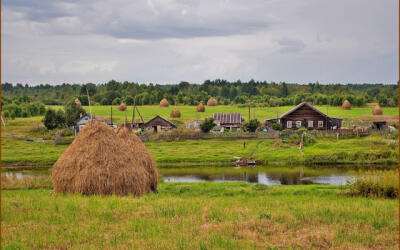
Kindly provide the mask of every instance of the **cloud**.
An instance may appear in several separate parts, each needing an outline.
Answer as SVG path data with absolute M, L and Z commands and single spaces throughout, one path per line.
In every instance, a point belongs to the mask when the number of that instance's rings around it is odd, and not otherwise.
M 201 1 L 185 0 L 141 0 L 137 1 L 121 0 L 97 0 L 52 1 L 4 0 L 2 8 L 2 63 L 3 81 L 37 84 L 42 83 L 56 84 L 66 82 L 80 83 L 91 82 L 101 83 L 112 79 L 166 84 L 182 81 L 201 82 L 207 79 L 223 78 L 229 80 L 248 80 L 252 78 L 260 80 L 307 83 L 317 80 L 322 83 L 372 82 L 395 83 L 398 78 L 398 1 L 351 0 L 328 1 L 312 0 L 297 1 L 281 0 L 256 0 L 252 1 L 206 0 Z

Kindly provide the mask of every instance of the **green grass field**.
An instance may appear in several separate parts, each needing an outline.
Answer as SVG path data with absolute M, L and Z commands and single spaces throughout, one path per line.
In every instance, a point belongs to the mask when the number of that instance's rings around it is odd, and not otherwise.
M 185 106 L 181 105 L 176 107 L 181 111 L 181 118 L 177 120 L 187 121 L 199 119 L 203 119 L 207 117 L 212 117 L 213 113 L 221 113 L 238 112 L 242 113 L 244 119 L 248 119 L 248 107 L 226 106 L 221 105 L 213 107 L 206 106 L 205 112 L 196 112 L 196 106 Z M 344 110 L 340 107 L 326 106 L 316 106 L 320 111 L 333 117 L 344 118 L 356 118 L 373 114 L 372 113 L 373 107 L 355 107 L 350 110 Z M 171 112 L 175 106 L 170 106 L 166 108 L 161 108 L 158 106 L 152 106 L 148 105 L 146 106 L 138 106 L 139 111 L 143 117 L 145 121 L 147 121 L 157 115 L 160 115 L 166 118 L 169 118 Z M 256 118 L 262 121 L 266 119 L 276 118 L 278 110 L 278 115 L 281 115 L 292 108 L 294 106 L 284 106 L 279 108 L 263 107 L 255 108 L 255 112 Z M 110 117 L 111 113 L 111 106 L 92 106 L 92 112 L 96 115 L 101 116 Z M 118 106 L 113 106 L 113 118 L 116 123 L 122 123 L 126 114 L 118 110 Z M 385 115 L 398 115 L 399 113 L 398 107 L 384 107 L 383 111 Z M 128 105 L 127 112 L 128 121 L 132 121 L 132 113 L 133 107 Z M 84 105 L 85 112 L 90 112 L 90 108 Z M 62 106 L 51 106 L 55 108 L 59 108 Z M 251 111 L 251 117 L 253 117 L 253 108 Z M 139 118 L 138 114 L 136 112 L 136 118 Z
M 106 197 L 97 196 L 87 197 L 76 195 L 58 195 L 47 189 L 31 190 L 2 190 L 2 249 L 36 249 L 40 248 L 55 249 L 77 248 L 82 249 L 276 249 L 325 249 L 329 248 L 342 249 L 398 249 L 399 219 L 398 200 L 351 197 L 345 194 L 347 190 L 342 187 L 317 185 L 301 186 L 274 186 L 254 185 L 246 183 L 164 183 L 159 186 L 159 193 L 147 195 L 139 198 L 110 196 Z
M 278 139 L 254 140 L 246 140 L 246 148 L 243 147 L 243 140 L 193 140 L 174 142 L 146 142 L 146 146 L 151 152 L 158 165 L 192 165 L 229 164 L 234 161 L 234 157 L 252 157 L 261 164 L 269 165 L 278 164 L 283 165 L 314 164 L 398 164 L 398 141 L 382 138 L 378 133 L 367 137 L 342 139 L 338 141 L 334 138 L 317 138 L 317 143 L 303 148 L 305 158 L 302 158 L 297 145 L 279 143 Z M 12 137 L 13 132 L 16 135 L 25 135 L 35 139 L 41 138 L 43 134 L 31 128 L 40 123 L 40 118 L 19 118 L 13 121 L 9 121 L 8 125 L 2 129 L 2 140 L 1 144 L 2 154 L 2 164 L 7 165 L 52 165 L 69 145 L 55 145 L 53 140 L 31 142 L 24 140 L 18 140 Z

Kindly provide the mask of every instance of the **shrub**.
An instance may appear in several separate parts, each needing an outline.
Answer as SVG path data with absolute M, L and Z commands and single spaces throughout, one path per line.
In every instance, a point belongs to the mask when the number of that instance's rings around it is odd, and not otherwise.
M 283 131 L 281 130 L 283 129 L 281 125 L 276 123 L 273 123 L 269 126 L 274 130 L 279 131 Z
M 214 123 L 214 119 L 212 118 L 206 118 L 203 123 L 200 124 L 200 129 L 201 127 L 202 132 L 207 133 L 217 125 Z
M 397 198 L 398 196 L 399 181 L 398 174 L 399 174 L 397 170 L 391 170 L 389 171 L 368 171 L 359 176 L 347 181 L 347 185 L 349 185 L 350 191 L 349 190 L 350 195 L 369 197 L 374 197 Z
M 56 112 L 52 109 L 48 109 L 45 115 L 43 122 L 46 128 L 50 130 L 55 129 L 57 126 Z
M 249 121 L 244 124 L 243 127 L 244 127 L 246 131 L 253 132 L 255 132 L 258 127 L 260 126 L 260 122 L 256 119 L 253 119 Z

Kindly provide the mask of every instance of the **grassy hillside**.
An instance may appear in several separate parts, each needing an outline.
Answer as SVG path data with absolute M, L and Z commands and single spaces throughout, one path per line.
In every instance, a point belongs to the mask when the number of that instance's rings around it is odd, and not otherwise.
M 174 183 L 164 183 L 159 186 L 159 194 L 152 194 L 137 198 L 130 197 L 100 196 L 88 197 L 77 195 L 59 195 L 50 190 L 7 190 L 2 192 L 2 246 L 6 249 L 68 248 L 147 249 L 265 249 L 290 247 L 304 249 L 312 248 L 321 249 L 331 248 L 350 249 L 398 249 L 398 221 L 399 217 L 398 200 L 380 199 L 371 199 L 346 196 L 343 187 L 315 185 L 305 186 L 274 186 L 254 185 L 246 183 L 198 183 L 194 184 Z

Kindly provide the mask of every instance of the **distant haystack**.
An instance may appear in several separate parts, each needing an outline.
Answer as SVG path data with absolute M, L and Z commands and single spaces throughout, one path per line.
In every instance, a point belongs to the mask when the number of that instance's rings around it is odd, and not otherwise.
M 155 162 L 151 154 L 140 139 L 136 136 L 130 128 L 124 126 L 119 128 L 115 131 L 119 138 L 123 139 L 129 146 L 127 149 L 132 150 L 131 155 L 140 155 L 140 160 L 144 168 L 150 176 L 150 183 L 152 191 L 157 191 L 158 179 L 158 175 Z
M 383 111 L 381 107 L 379 105 L 379 104 L 375 106 L 372 113 L 374 114 L 372 115 L 383 115 Z
M 197 107 L 197 112 L 205 112 L 205 107 L 201 102 Z
M 171 111 L 170 116 L 174 118 L 178 118 L 182 116 L 181 115 L 180 111 L 176 108 L 175 108 Z
M 121 111 L 125 111 L 127 107 L 125 103 L 121 103 L 118 108 L 120 112 Z
M 342 109 L 345 110 L 350 110 L 351 108 L 351 103 L 347 100 L 345 100 L 342 105 Z
M 207 103 L 207 106 L 217 106 L 218 105 L 217 101 L 213 98 L 210 98 Z
M 52 168 L 52 179 L 55 192 L 62 193 L 77 193 L 85 195 L 125 195 L 129 194 L 136 195 L 141 195 L 152 191 L 152 180 L 154 177 L 147 172 L 143 163 L 148 156 L 140 152 L 133 153 L 129 148 L 131 146 L 118 136 L 112 128 L 101 122 L 95 121 L 90 121 L 83 129 L 68 148 L 59 158 Z
M 161 100 L 159 106 L 162 107 L 168 107 L 169 105 L 169 103 L 168 102 L 165 98 Z
M 75 103 L 77 106 L 81 106 L 81 103 L 79 99 L 77 98 L 75 99 Z

